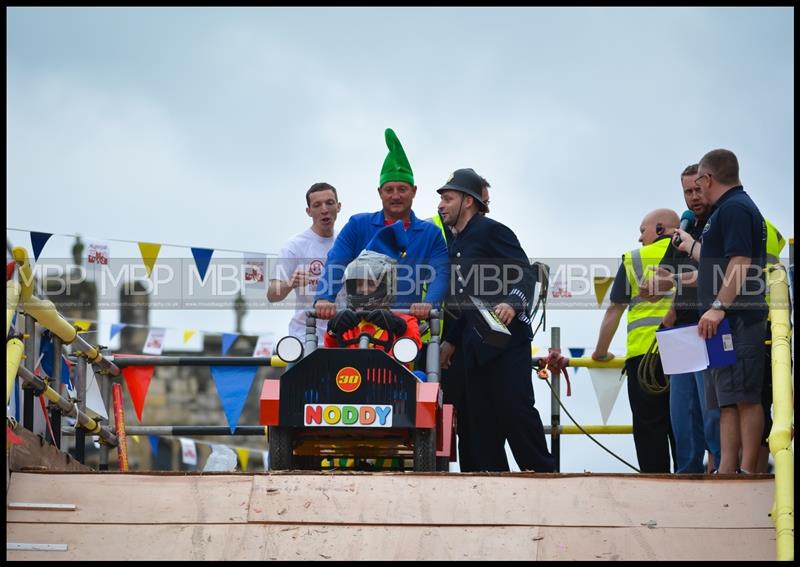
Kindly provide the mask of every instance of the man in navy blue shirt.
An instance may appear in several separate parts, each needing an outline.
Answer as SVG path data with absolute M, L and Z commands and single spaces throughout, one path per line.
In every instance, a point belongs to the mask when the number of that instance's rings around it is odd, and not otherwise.
M 706 388 L 706 400 L 709 408 L 720 407 L 721 462 L 719 473 L 733 473 L 737 471 L 741 449 L 741 471 L 755 471 L 764 421 L 761 396 L 767 311 L 765 299 L 766 225 L 758 208 L 744 190 L 740 181 L 738 160 L 732 152 L 722 149 L 709 151 L 700 161 L 696 182 L 714 208 L 703 230 L 701 239 L 697 241 L 684 231 L 676 231 L 682 240 L 677 246 L 698 261 L 698 293 L 701 315 L 698 325 L 699 332 L 705 339 L 713 336 L 722 320 L 727 316 L 732 330 L 736 363 L 727 367 L 712 369 Z

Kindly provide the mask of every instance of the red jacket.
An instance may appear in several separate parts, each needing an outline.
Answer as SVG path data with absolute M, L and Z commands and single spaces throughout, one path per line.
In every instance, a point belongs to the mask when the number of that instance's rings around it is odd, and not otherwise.
M 379 339 L 386 340 L 388 332 L 384 329 L 364 320 L 362 320 L 357 326 L 350 329 L 342 334 L 342 338 L 346 340 L 358 338 L 362 333 L 366 332 Z M 419 327 L 416 317 L 400 313 L 392 313 L 404 319 L 408 325 L 406 331 L 403 335 L 394 337 L 395 342 L 400 336 L 411 338 L 416 343 L 418 348 L 421 348 L 421 341 Z M 332 336 L 326 333 L 324 337 L 324 347 L 339 347 L 338 341 Z M 370 343 L 368 348 L 378 348 L 385 351 L 383 346 Z M 346 348 L 358 348 L 358 342 L 351 344 Z M 391 348 L 388 354 L 392 356 Z

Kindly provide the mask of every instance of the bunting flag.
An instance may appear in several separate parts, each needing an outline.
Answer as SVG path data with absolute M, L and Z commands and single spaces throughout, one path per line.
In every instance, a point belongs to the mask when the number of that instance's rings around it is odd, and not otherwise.
M 243 257 L 243 268 L 245 289 L 252 288 L 266 288 L 266 269 L 267 263 L 266 256 L 262 255 L 251 255 L 245 254 Z
M 241 471 L 246 471 L 249 459 L 249 450 L 245 448 L 240 448 L 236 447 L 235 450 L 239 458 L 239 462 L 241 466 Z
M 110 258 L 109 247 L 106 243 L 96 242 L 88 242 L 87 263 L 89 264 L 104 265 L 108 265 L 109 260 Z
M 180 438 L 180 440 L 182 451 L 182 461 L 184 464 L 197 466 L 197 453 L 195 441 L 191 439 L 185 438 Z
M 53 362 L 54 357 L 53 352 L 53 345 L 52 336 L 49 331 L 45 331 L 41 336 L 40 341 L 41 367 L 48 377 L 53 377 L 54 373 Z M 68 361 L 61 355 L 61 362 L 62 366 L 61 373 L 61 384 L 70 385 L 70 367 Z
M 108 414 L 106 408 L 100 389 L 93 365 L 87 365 L 86 384 L 86 412 L 88 416 L 96 420 L 101 419 L 108 422 Z
M 52 235 L 51 233 L 35 232 L 31 230 L 30 235 L 35 261 L 37 260 L 42 250 L 49 239 Z
M 72 323 L 78 330 L 79 333 L 84 333 L 89 331 L 91 327 L 91 321 L 85 320 L 76 320 Z
M 185 329 L 183 333 L 183 342 L 184 344 L 188 342 L 197 332 L 197 330 L 195 329 Z
M 600 408 L 603 424 L 606 425 L 611 412 L 618 397 L 620 390 L 625 378 L 622 374 L 620 369 L 598 368 L 589 368 L 591 378 L 598 402 Z
M 274 335 L 271 334 L 267 335 L 259 336 L 258 340 L 253 352 L 252 357 L 271 357 L 272 355 L 274 343 Z
M 248 394 L 258 369 L 258 366 L 225 367 L 212 366 L 210 368 L 231 433 L 233 433 L 237 425 Z
M 121 330 L 127 326 L 127 324 L 123 323 L 114 323 L 111 327 L 110 333 L 109 340 L 113 340 L 114 337 L 121 332 Z
M 205 279 L 206 274 L 214 249 L 198 248 L 192 247 L 191 250 L 193 256 L 197 267 L 201 284 Z
M 142 421 L 142 413 L 144 404 L 155 367 L 153 366 L 132 366 L 121 369 L 124 378 L 138 419 L 141 424 Z M 114 356 L 120 358 L 124 355 L 118 355 Z
M 602 305 L 603 301 L 608 290 L 615 278 L 609 276 L 609 277 L 596 276 L 592 279 L 594 280 L 594 288 L 598 306 Z
M 159 436 L 155 435 L 148 435 L 148 439 L 151 447 L 151 451 L 153 456 L 153 459 L 157 458 L 158 454 L 159 444 L 160 440 Z
M 153 243 L 138 242 L 138 244 L 143 261 L 147 270 L 147 276 L 150 277 L 160 251 L 161 244 Z
M 158 355 L 162 353 L 166 331 L 164 328 L 151 328 L 148 334 L 148 336 L 143 349 L 143 353 L 147 354 Z
M 537 352 L 539 352 L 540 348 L 538 345 L 532 345 L 531 348 L 531 353 L 532 355 L 536 355 Z
M 572 358 L 578 358 L 582 357 L 586 349 L 583 347 L 571 347 L 568 349 Z M 574 373 L 576 374 L 580 367 L 574 367 Z
M 239 335 L 238 333 L 223 333 L 222 338 L 222 356 L 226 355 L 228 351 Z

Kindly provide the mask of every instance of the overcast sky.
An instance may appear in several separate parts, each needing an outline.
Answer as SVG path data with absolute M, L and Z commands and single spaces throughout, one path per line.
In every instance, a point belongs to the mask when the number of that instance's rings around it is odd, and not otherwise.
M 325 180 L 338 188 L 343 206 L 337 228 L 352 214 L 381 208 L 375 189 L 386 150 L 382 131 L 392 126 L 405 148 L 419 187 L 413 210 L 421 217 L 430 217 L 439 201 L 435 191 L 455 168 L 472 167 L 492 182 L 491 215 L 514 230 L 528 255 L 537 259 L 614 258 L 637 246 L 639 221 L 650 210 L 663 207 L 684 211 L 679 172 L 713 148 L 728 148 L 738 155 L 742 182 L 763 213 L 787 236 L 794 235 L 794 8 L 194 8 L 8 8 L 7 17 L 7 227 L 103 239 L 168 243 L 161 256 L 191 258 L 188 246 L 277 254 L 286 239 L 309 226 L 303 194 L 312 183 Z M 547 334 L 539 333 L 533 343 L 549 345 L 549 325 L 561 326 L 562 346 L 594 347 L 602 310 L 549 311 Z M 151 313 L 151 323 L 170 328 L 167 345 L 180 346 L 182 328 L 232 332 L 234 319 L 230 310 Z M 626 471 L 592 446 L 567 437 L 562 452 L 562 470 Z M 601 423 L 587 370 L 579 371 L 567 406 L 583 423 Z M 284 334 L 290 311 L 250 311 L 244 332 Z M 54 235 L 42 257 L 68 257 L 72 239 Z M 601 438 L 635 462 L 631 437 Z M 631 423 L 624 391 L 608 423 Z M 112 257 L 137 257 L 136 245 L 110 241 Z M 548 390 L 537 382 L 537 407 L 549 415 Z M 7 231 L 12 244 L 30 246 L 27 232 Z M 614 338 L 612 351 L 625 353 L 624 327 Z M 105 327 L 119 319 L 115 311 L 101 313 Z

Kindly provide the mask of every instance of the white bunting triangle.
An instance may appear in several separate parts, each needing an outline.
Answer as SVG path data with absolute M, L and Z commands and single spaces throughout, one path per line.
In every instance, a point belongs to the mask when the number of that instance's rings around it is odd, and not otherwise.
M 87 365 L 86 384 L 86 414 L 95 419 L 102 419 L 108 422 L 108 416 L 98 382 L 92 365 Z
M 601 369 L 597 368 L 588 368 L 600 409 L 603 422 L 605 426 L 618 397 L 620 389 L 626 378 L 621 373 L 621 369 L 605 368 Z
M 182 451 L 182 463 L 189 465 L 197 465 L 197 455 L 196 444 L 194 440 L 185 438 L 180 438 L 181 447 Z
M 163 349 L 166 329 L 162 328 L 151 328 L 149 331 L 142 353 L 154 355 L 161 355 Z

